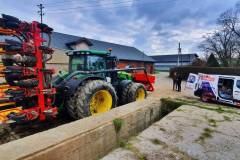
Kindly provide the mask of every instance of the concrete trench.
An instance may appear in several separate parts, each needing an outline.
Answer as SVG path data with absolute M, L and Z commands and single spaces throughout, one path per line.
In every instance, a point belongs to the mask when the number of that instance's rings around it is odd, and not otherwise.
M 109 112 L 86 118 L 66 124 L 20 139 L 4 144 L 0 146 L 0 160 L 32 160 L 30 159 L 39 160 L 73 160 L 77 159 L 86 160 L 93 160 L 101 158 L 119 146 L 118 141 L 120 139 L 127 139 L 136 135 L 164 116 L 166 112 L 170 112 L 175 108 L 169 109 L 161 106 L 160 99 L 150 97 L 143 101 L 131 103 L 111 110 Z M 121 128 L 117 133 L 115 124 L 112 122 L 117 119 L 122 121 Z

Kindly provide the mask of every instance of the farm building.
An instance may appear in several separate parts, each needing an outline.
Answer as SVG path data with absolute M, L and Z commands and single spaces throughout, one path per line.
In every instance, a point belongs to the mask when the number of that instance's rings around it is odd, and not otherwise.
M 68 63 L 69 59 L 66 53 L 69 50 L 101 50 L 105 50 L 105 51 L 110 48 L 112 49 L 112 56 L 116 56 L 119 59 L 118 68 L 133 67 L 146 67 L 149 73 L 153 73 L 153 65 L 155 61 L 154 59 L 149 56 L 148 56 L 139 50 L 133 47 L 122 45 L 107 42 L 91 39 L 60 33 L 54 32 L 52 35 L 51 43 L 51 47 L 54 48 L 55 52 L 54 52 L 52 60 L 48 62 L 48 65 L 57 69 L 58 70 L 68 70 Z
M 199 56 L 195 53 L 191 54 L 185 54 L 177 55 L 179 54 L 165 55 L 161 55 L 151 56 L 155 61 L 155 68 L 156 70 L 167 71 L 171 68 L 177 66 L 178 64 L 178 59 L 179 61 L 179 65 L 184 65 L 182 66 L 190 65 L 192 63 L 194 59 L 198 57 Z

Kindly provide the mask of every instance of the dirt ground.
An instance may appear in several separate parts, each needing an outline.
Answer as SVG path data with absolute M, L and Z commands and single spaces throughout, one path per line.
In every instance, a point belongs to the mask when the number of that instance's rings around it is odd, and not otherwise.
M 171 78 L 168 77 L 169 73 L 167 72 L 162 72 L 156 75 L 156 81 L 154 87 L 155 87 L 155 91 L 151 93 L 149 93 L 149 96 L 156 97 L 156 98 L 161 97 L 169 97 L 173 98 L 178 97 L 192 98 L 196 99 L 198 97 L 193 96 L 193 93 L 187 89 L 185 89 L 185 85 L 186 83 L 187 82 L 183 81 L 181 87 L 182 85 L 182 90 L 181 92 L 173 91 L 172 88 L 173 83 Z

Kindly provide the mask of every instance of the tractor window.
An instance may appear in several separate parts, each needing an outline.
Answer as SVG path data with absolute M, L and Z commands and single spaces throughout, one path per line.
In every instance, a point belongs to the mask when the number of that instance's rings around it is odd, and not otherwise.
M 102 70 L 106 69 L 106 63 L 104 58 L 99 56 L 94 56 L 90 55 L 92 56 L 88 56 L 87 61 L 87 70 L 92 71 Z
M 78 57 L 74 57 L 72 60 L 71 65 L 72 63 L 72 69 L 71 67 L 72 71 L 78 71 L 76 70 L 81 71 L 85 70 L 84 69 L 84 61 L 85 57 L 84 56 L 80 56 Z

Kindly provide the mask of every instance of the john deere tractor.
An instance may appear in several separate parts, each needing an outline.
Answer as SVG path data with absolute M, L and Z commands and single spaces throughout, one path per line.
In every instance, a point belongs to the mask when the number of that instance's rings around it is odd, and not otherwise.
M 111 51 L 81 50 L 78 51 L 73 51 L 66 53 L 70 56 L 69 67 L 69 72 L 60 71 L 56 78 L 54 79 L 53 86 L 57 89 L 55 101 L 55 106 L 60 106 L 58 111 L 66 111 L 72 118 L 77 119 L 100 113 L 105 112 L 119 105 L 121 105 L 135 101 L 142 100 L 146 98 L 147 92 L 144 85 L 133 81 L 134 77 L 129 72 L 133 72 L 138 70 L 147 71 L 143 68 L 136 68 L 120 69 L 116 69 L 117 60 L 116 57 L 111 56 Z

